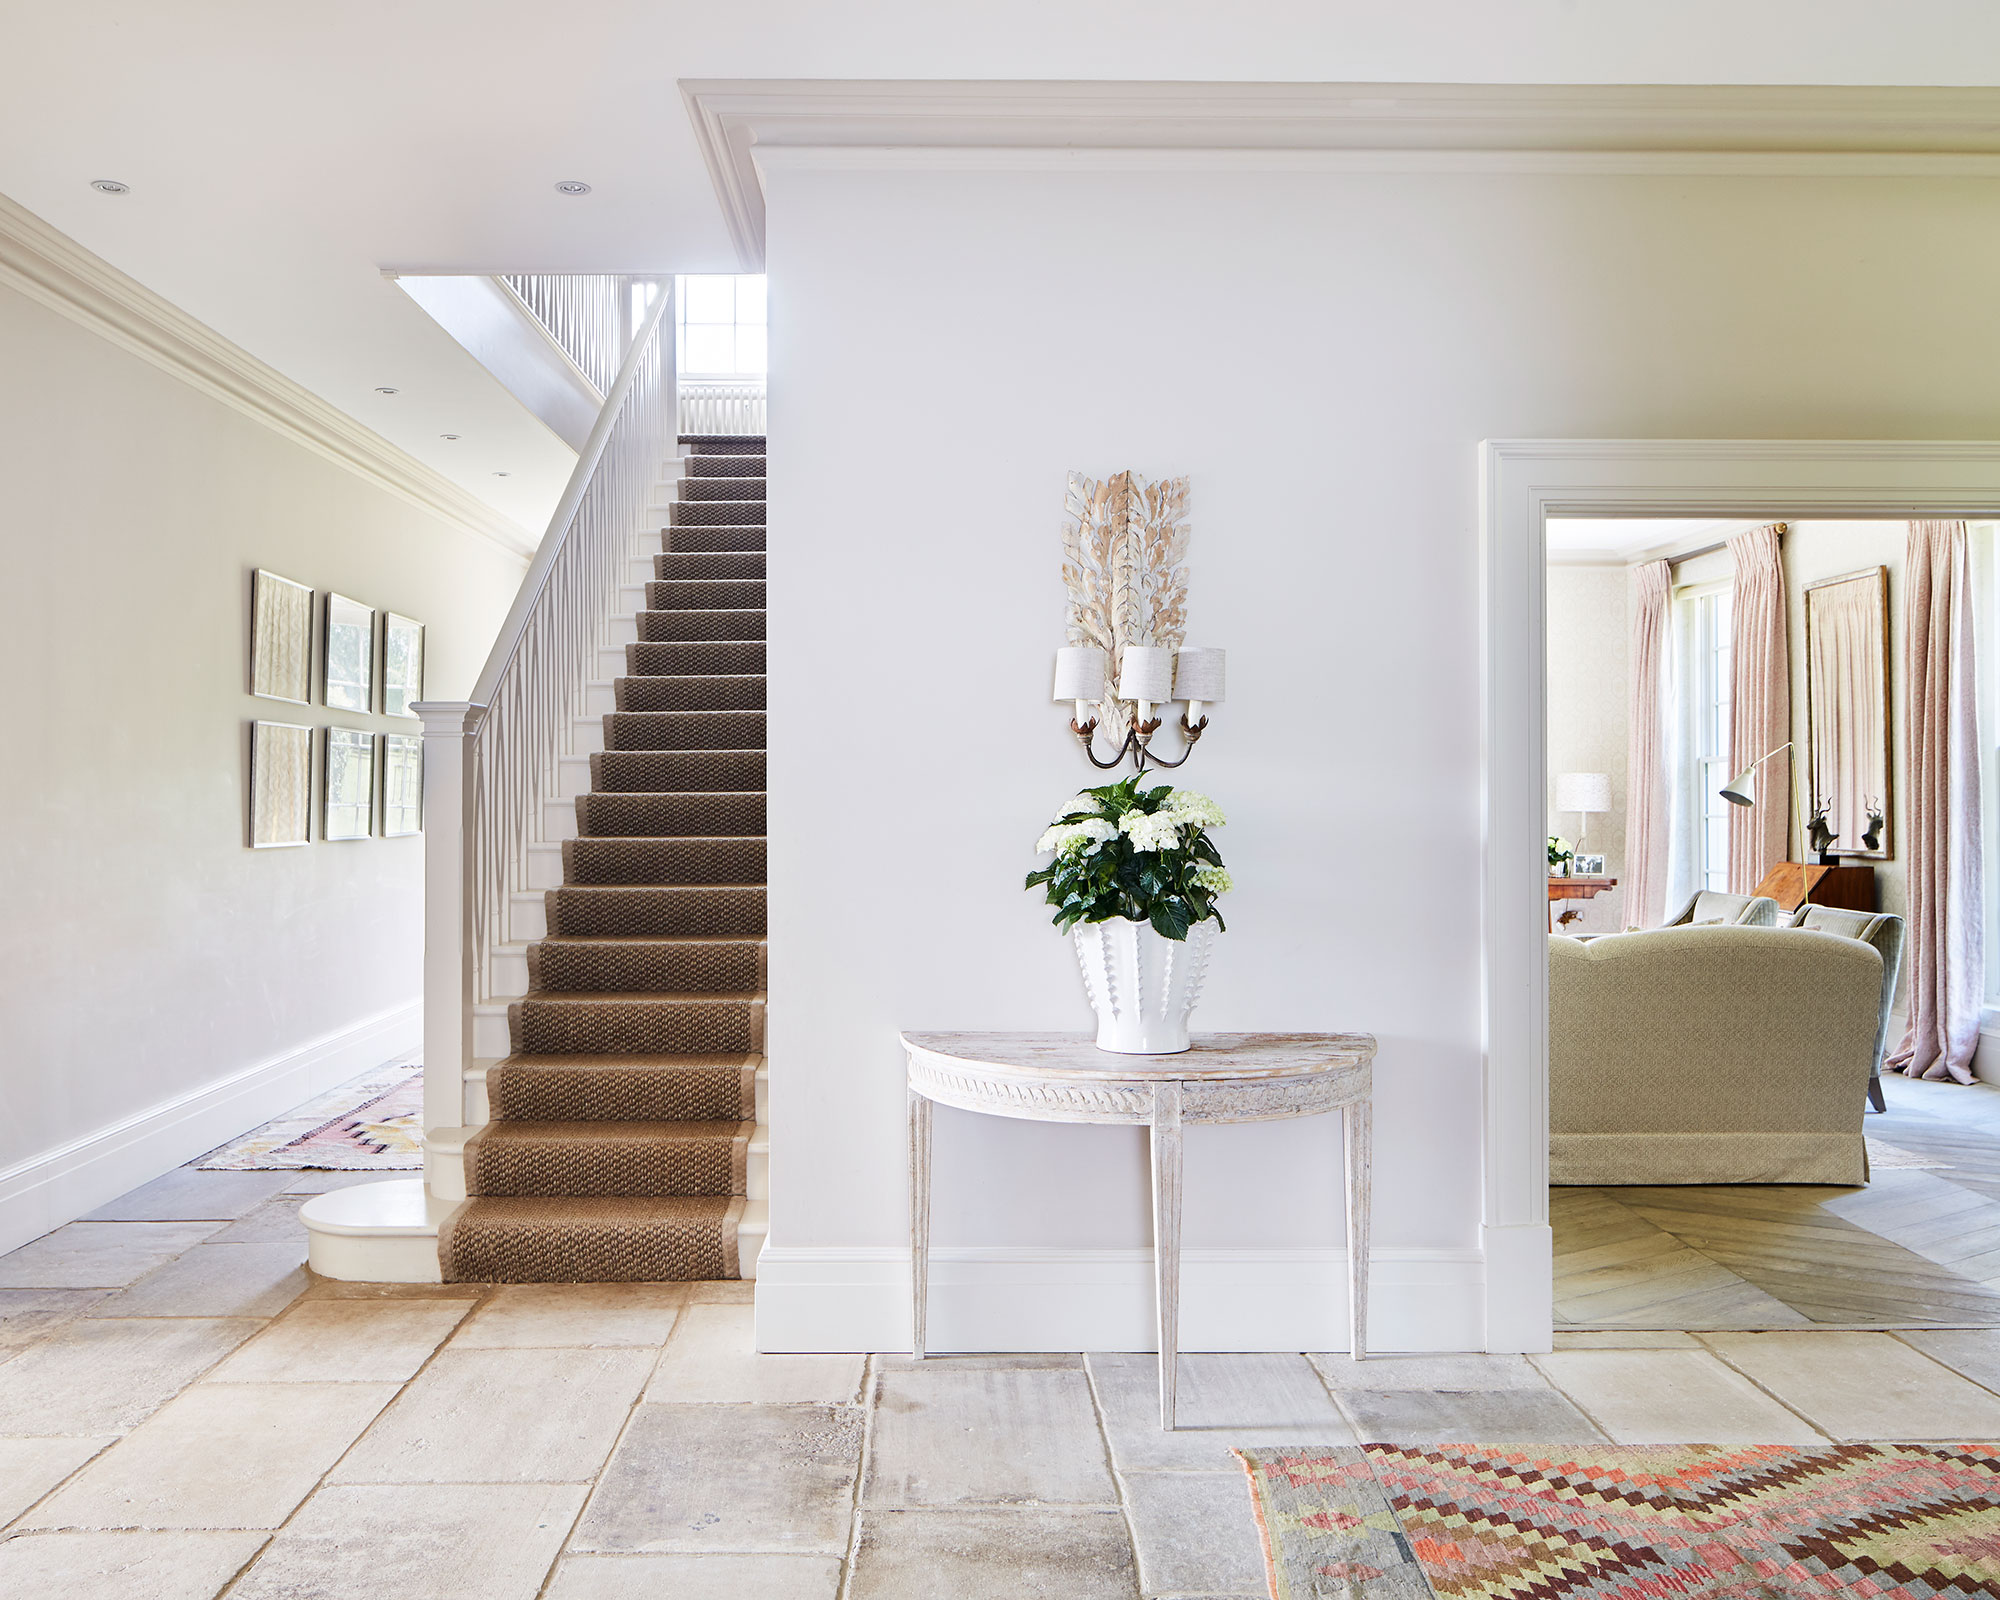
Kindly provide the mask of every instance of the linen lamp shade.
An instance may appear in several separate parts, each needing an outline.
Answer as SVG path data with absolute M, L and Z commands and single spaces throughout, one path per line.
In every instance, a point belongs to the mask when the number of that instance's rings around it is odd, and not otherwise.
M 1182 649 L 1177 653 L 1173 686 L 1173 698 L 1189 702 L 1216 703 L 1224 701 L 1226 685 L 1226 652 L 1219 648 L 1198 647 Z
M 1160 705 L 1173 697 L 1173 650 L 1158 646 L 1128 646 L 1123 654 L 1117 697 L 1123 700 Z
M 1554 808 L 1559 812 L 1596 813 L 1608 812 L 1611 808 L 1610 775 L 1601 773 L 1564 773 L 1557 776 Z
M 1105 650 L 1095 646 L 1071 646 L 1057 649 L 1053 701 L 1098 701 L 1105 696 L 1109 673 Z

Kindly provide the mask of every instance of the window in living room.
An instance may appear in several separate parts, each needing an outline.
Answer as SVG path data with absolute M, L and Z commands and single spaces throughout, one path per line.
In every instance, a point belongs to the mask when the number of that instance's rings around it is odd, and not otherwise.
M 1730 778 L 1731 585 L 1724 583 L 1701 586 L 1685 595 L 1688 678 L 1686 746 L 1690 755 L 1685 767 L 1691 787 L 1685 810 L 1692 823 L 1691 856 L 1697 882 L 1711 891 L 1726 892 L 1729 886 L 1729 804 L 1720 797 Z

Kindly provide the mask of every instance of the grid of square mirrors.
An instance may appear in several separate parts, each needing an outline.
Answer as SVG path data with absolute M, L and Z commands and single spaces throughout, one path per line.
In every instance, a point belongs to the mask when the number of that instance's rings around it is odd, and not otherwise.
M 320 745 L 320 838 L 333 841 L 418 834 L 421 828 L 422 741 L 416 733 L 377 733 L 363 728 L 260 720 L 251 723 L 249 843 L 257 849 L 308 844 L 314 803 L 312 768 L 315 742 Z M 422 623 L 328 591 L 321 607 L 321 701 L 331 711 L 409 718 L 423 693 L 424 631 Z M 260 569 L 253 573 L 249 689 L 254 696 L 311 706 L 315 591 L 309 586 Z

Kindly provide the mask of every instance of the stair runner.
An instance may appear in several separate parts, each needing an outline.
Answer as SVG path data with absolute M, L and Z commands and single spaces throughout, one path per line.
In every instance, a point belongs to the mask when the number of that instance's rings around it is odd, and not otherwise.
M 529 992 L 510 1008 L 511 1053 L 486 1075 L 491 1121 L 466 1144 L 467 1199 L 439 1230 L 445 1281 L 549 1282 L 694 1280 L 741 1277 L 738 1243 L 762 1049 L 765 977 L 765 441 L 759 436 L 682 436 L 691 452 L 627 656 L 586 793 L 577 799 L 577 837 L 563 845 L 563 886 L 547 892 L 547 937 L 528 946 Z

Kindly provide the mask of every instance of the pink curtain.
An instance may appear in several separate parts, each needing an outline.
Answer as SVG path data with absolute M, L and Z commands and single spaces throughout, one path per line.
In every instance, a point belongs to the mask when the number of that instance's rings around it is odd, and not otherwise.
M 1764 525 L 1728 540 L 1735 567 L 1732 597 L 1731 766 L 1738 773 L 1791 738 L 1786 600 L 1778 525 Z M 1729 828 L 1730 890 L 1751 894 L 1772 867 L 1788 859 L 1789 818 L 1791 809 L 1791 759 L 1788 752 L 1764 763 L 1755 775 L 1756 804 L 1748 808 L 1732 807 Z
M 1668 808 L 1669 781 L 1664 723 L 1665 683 L 1670 621 L 1671 568 L 1667 561 L 1656 561 L 1634 569 L 1632 630 L 1629 654 L 1627 809 L 1624 862 L 1626 924 L 1651 929 L 1662 921 L 1668 868 L 1669 817 Z
M 1885 1065 L 1907 1075 L 1972 1083 L 1984 985 L 1982 839 L 1971 580 L 1965 523 L 1961 521 L 1913 521 L 1909 525 L 1904 581 L 1904 724 L 1907 742 L 1908 936 L 1908 1034 Z

